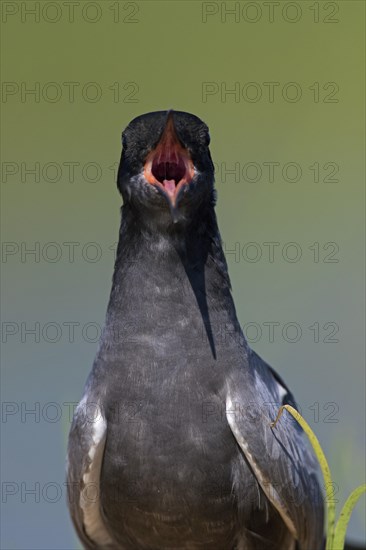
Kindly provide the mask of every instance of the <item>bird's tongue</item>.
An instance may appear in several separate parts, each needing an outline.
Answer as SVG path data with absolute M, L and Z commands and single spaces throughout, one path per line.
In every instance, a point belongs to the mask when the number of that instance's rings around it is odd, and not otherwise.
M 174 196 L 176 185 L 176 183 L 174 179 L 168 180 L 169 179 L 164 179 L 163 182 L 164 187 L 167 192 L 170 196 Z

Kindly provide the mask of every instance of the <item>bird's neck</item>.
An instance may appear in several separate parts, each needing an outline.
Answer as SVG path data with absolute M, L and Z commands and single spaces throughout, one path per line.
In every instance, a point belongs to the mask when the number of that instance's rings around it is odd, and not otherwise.
M 213 325 L 229 323 L 236 330 L 240 331 L 231 294 L 230 282 L 213 206 L 204 207 L 195 217 L 196 221 L 184 226 L 177 224 L 171 225 L 164 230 L 154 231 L 138 217 L 131 207 L 128 205 L 123 207 L 121 225 L 111 294 L 107 314 L 106 326 L 120 326 L 124 323 L 130 325 L 136 334 L 144 334 L 153 327 L 154 337 L 159 338 L 159 332 L 155 324 L 161 323 L 161 335 L 173 325 L 186 325 L 185 331 L 202 329 L 206 331 L 213 347 L 214 333 Z M 164 321 L 168 326 L 164 328 Z
M 132 292 L 136 288 L 140 294 L 146 286 L 153 290 L 147 282 L 155 277 L 162 282 L 171 280 L 171 286 L 175 286 L 171 276 L 181 276 L 183 284 L 185 278 L 204 273 L 209 277 L 209 282 L 217 286 L 217 291 L 231 288 L 225 257 L 222 248 L 216 217 L 213 206 L 204 204 L 190 223 L 174 224 L 155 230 L 149 223 L 145 223 L 128 204 L 122 208 L 122 215 L 116 259 L 113 280 L 113 286 L 117 289 L 125 288 Z M 156 288 L 156 294 L 162 289 Z

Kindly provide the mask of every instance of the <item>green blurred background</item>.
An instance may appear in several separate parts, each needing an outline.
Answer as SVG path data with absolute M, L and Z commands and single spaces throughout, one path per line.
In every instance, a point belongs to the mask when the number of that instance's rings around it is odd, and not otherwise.
M 70 403 L 78 402 L 97 347 L 98 326 L 102 325 L 110 289 L 121 202 L 115 186 L 115 169 L 120 157 L 120 132 L 133 117 L 145 112 L 170 108 L 189 111 L 201 117 L 210 126 L 212 156 L 217 165 L 218 217 L 227 255 L 239 318 L 254 349 L 279 371 L 296 395 L 302 411 L 318 435 L 328 457 L 336 485 L 335 496 L 341 505 L 351 490 L 364 480 L 365 465 L 364 278 L 364 25 L 365 5 L 363 1 L 312 2 L 108 2 L 8 2 L 2 1 L 2 252 L 3 288 L 2 435 L 2 549 L 72 549 L 78 547 L 65 505 L 64 462 Z M 352 516 L 348 536 L 360 541 L 365 539 L 365 498 Z M 274 256 L 269 256 L 269 242 L 273 243 Z M 272 339 L 268 323 L 275 323 Z

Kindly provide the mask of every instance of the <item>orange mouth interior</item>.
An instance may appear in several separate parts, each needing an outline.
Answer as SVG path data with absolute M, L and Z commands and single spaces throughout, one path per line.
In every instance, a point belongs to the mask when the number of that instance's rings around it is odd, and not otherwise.
M 144 166 L 144 178 L 151 184 L 159 188 L 164 193 L 174 206 L 178 195 L 181 189 L 191 181 L 194 175 L 194 168 L 193 163 L 188 152 L 181 144 L 177 136 L 174 126 L 172 116 L 169 116 L 166 126 L 159 142 L 155 149 L 149 153 Z

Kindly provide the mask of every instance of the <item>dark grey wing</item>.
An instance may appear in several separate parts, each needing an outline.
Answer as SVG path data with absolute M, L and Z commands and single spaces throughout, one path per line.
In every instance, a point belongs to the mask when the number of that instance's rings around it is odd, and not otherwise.
M 97 403 L 90 403 L 85 396 L 76 408 L 69 436 L 67 474 L 68 505 L 74 525 L 80 539 L 87 550 L 106 549 L 110 550 L 118 548 L 106 526 L 100 504 L 100 489 L 99 485 L 107 431 L 107 424 L 101 409 Z
M 249 367 L 238 372 L 230 377 L 227 390 L 226 414 L 229 425 L 254 474 L 267 497 L 280 514 L 287 527 L 297 541 L 300 550 L 321 550 L 323 546 L 324 510 L 323 498 L 319 480 L 319 467 L 306 435 L 293 417 L 285 411 L 275 428 L 270 425 L 276 417 L 279 407 L 283 404 L 288 403 L 297 408 L 292 395 L 279 376 L 254 352 L 250 351 L 248 357 Z

